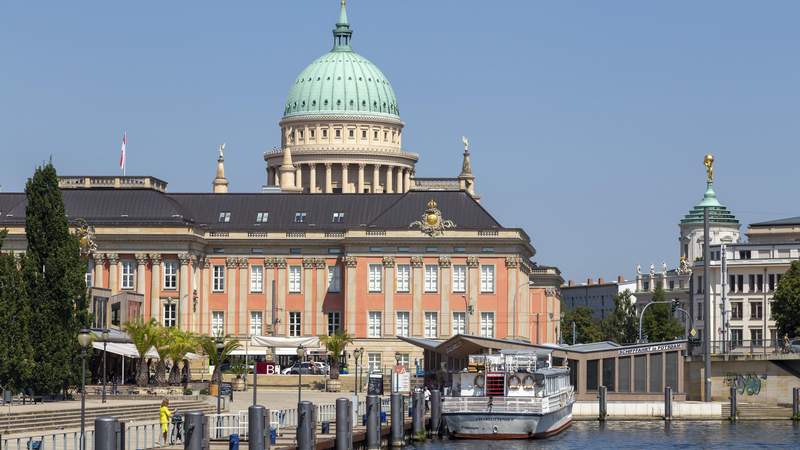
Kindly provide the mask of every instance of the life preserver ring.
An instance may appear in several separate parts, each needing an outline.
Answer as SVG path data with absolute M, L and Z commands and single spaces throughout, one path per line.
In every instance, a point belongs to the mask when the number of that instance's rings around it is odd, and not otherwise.
M 520 387 L 520 379 L 517 375 L 513 375 L 509 377 L 508 382 L 508 389 L 513 390 L 518 390 Z
M 535 382 L 532 376 L 531 375 L 527 375 L 524 380 L 523 383 L 523 388 L 526 390 L 533 390 Z

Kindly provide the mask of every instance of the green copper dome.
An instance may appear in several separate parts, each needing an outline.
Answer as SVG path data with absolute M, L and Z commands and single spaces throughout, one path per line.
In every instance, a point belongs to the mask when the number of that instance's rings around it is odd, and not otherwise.
M 371 62 L 353 51 L 350 45 L 352 32 L 347 21 L 345 5 L 343 0 L 339 19 L 334 30 L 334 45 L 333 49 L 313 62 L 300 73 L 289 92 L 285 105 L 284 118 L 313 115 L 347 114 L 367 115 L 399 120 L 399 112 L 394 91 L 387 77 Z
M 703 200 L 693 207 L 687 215 L 681 220 L 680 224 L 702 224 L 704 220 L 704 208 L 709 207 L 709 223 L 738 225 L 739 221 L 736 218 L 726 207 L 719 202 L 713 189 L 713 184 L 708 182 L 706 191 Z

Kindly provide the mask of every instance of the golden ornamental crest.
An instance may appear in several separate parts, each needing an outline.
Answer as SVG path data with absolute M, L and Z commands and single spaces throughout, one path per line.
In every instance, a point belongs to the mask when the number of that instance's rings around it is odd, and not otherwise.
M 77 219 L 76 228 L 76 235 L 79 240 L 80 253 L 82 257 L 88 257 L 98 250 L 95 238 L 95 232 L 94 227 L 90 226 L 84 219 Z
M 427 207 L 420 220 L 412 222 L 409 226 L 411 228 L 419 228 L 421 232 L 427 234 L 432 237 L 443 234 L 445 229 L 455 228 L 456 226 L 452 220 L 446 220 L 442 218 L 441 211 L 437 208 L 437 204 L 435 200 L 431 199 L 427 204 Z

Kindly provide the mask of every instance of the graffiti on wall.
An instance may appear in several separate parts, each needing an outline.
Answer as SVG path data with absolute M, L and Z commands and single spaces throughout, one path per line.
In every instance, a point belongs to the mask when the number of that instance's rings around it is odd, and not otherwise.
M 724 381 L 727 386 L 736 388 L 737 392 L 741 395 L 746 395 L 753 396 L 758 395 L 766 384 L 767 374 L 759 375 L 751 373 L 747 374 L 726 373 Z

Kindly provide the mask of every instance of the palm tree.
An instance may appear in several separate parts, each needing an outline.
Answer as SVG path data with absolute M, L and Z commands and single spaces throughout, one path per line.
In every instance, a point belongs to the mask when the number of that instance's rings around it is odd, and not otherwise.
M 222 350 L 218 352 L 216 345 L 217 339 L 210 336 L 199 336 L 200 345 L 199 345 L 205 355 L 207 355 L 209 359 L 209 364 L 214 366 L 214 372 L 212 375 L 212 383 L 219 384 L 221 377 L 220 364 L 227 360 L 233 351 L 241 347 L 240 343 L 234 340 L 229 340 L 225 342 Z
M 167 386 L 166 365 L 166 361 L 169 356 L 169 351 L 171 339 L 169 330 L 158 325 L 153 334 L 153 346 L 158 356 L 155 373 L 154 380 L 155 385 L 160 386 Z
M 175 328 L 168 328 L 169 341 L 167 347 L 167 353 L 172 365 L 169 375 L 169 384 L 174 385 L 180 384 L 181 378 L 180 363 L 187 364 L 185 360 L 187 353 L 193 352 L 197 350 L 198 344 L 197 337 L 193 333 Z
M 320 342 L 324 345 L 331 356 L 330 363 L 330 378 L 335 380 L 339 378 L 339 366 L 340 358 L 347 345 L 353 343 L 354 337 L 343 330 L 339 329 L 333 335 L 320 337 Z
M 146 387 L 149 380 L 149 372 L 146 354 L 154 344 L 154 338 L 159 327 L 158 323 L 153 318 L 146 322 L 139 319 L 124 324 L 124 328 L 140 355 L 136 367 L 136 384 L 140 387 Z

